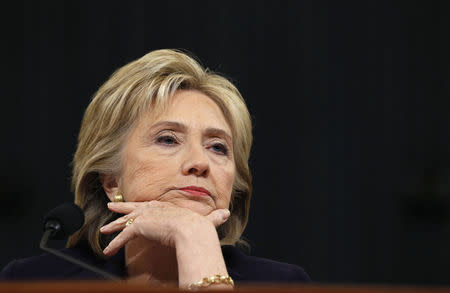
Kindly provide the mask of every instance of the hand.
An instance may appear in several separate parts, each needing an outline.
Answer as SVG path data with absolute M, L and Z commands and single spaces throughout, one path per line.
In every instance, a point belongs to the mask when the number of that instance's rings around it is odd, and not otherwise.
M 113 255 L 129 241 L 139 236 L 143 237 L 149 240 L 159 241 L 163 245 L 175 247 L 178 240 L 184 235 L 196 235 L 200 238 L 203 232 L 215 231 L 215 229 L 211 229 L 224 223 L 228 218 L 230 214 L 228 210 L 224 209 L 215 210 L 205 216 L 196 213 L 188 209 L 179 207 L 171 203 L 154 201 L 148 202 L 137 202 L 109 203 L 108 208 L 112 211 L 123 214 L 124 216 L 102 227 L 99 232 L 109 234 L 121 231 L 110 243 L 103 251 L 105 255 Z M 127 221 L 131 219 L 135 219 L 131 225 L 126 226 Z

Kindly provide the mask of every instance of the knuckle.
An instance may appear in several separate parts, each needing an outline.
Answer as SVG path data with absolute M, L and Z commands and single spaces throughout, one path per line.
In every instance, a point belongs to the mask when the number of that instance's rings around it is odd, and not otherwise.
M 136 218 L 130 226 L 130 227 L 134 225 L 138 225 L 139 226 L 141 224 L 142 220 L 142 216 L 137 218 Z

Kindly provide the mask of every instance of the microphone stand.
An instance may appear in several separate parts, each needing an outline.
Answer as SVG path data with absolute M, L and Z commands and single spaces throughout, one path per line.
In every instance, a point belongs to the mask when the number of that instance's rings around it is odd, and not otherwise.
M 79 260 L 63 253 L 58 250 L 46 246 L 49 239 L 55 231 L 52 229 L 46 229 L 40 243 L 40 248 L 45 251 L 69 262 L 77 265 L 83 268 L 100 275 L 104 277 L 105 279 L 117 281 L 123 281 L 120 278 L 86 263 Z

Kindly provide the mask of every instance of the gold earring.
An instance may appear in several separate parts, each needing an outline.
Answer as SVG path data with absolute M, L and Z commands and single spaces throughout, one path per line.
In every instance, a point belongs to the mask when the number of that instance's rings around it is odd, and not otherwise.
M 124 202 L 124 200 L 123 195 L 119 193 L 120 194 L 115 195 L 113 201 L 114 202 Z

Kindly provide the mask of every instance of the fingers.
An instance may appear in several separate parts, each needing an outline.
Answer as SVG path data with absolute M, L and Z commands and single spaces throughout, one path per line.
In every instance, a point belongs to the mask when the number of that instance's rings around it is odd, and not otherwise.
M 136 233 L 134 228 L 131 225 L 122 230 L 122 232 L 117 235 L 109 244 L 103 251 L 104 255 L 111 256 L 117 253 L 126 243 L 135 238 L 136 238 Z
M 109 256 L 113 255 L 129 241 L 139 236 L 154 240 L 158 240 L 168 245 L 173 245 L 175 235 L 180 232 L 178 228 L 184 223 L 191 222 L 198 223 L 199 227 L 207 227 L 200 223 L 210 223 L 217 227 L 227 221 L 230 216 L 230 211 L 226 209 L 218 209 L 213 211 L 206 216 L 202 216 L 188 209 L 178 207 L 170 203 L 154 201 L 148 202 L 134 202 L 108 203 L 108 208 L 112 211 L 125 215 L 100 228 L 100 232 L 103 234 L 119 233 L 102 252 Z M 127 222 L 131 219 L 135 220 L 133 224 L 127 226 Z
M 145 204 L 145 202 L 109 202 L 108 204 L 108 208 L 112 211 L 117 212 L 115 213 L 127 214 L 133 211 L 139 207 Z
M 216 227 L 220 226 L 222 224 L 227 221 L 230 215 L 230 211 L 227 209 L 218 209 L 211 212 L 211 213 L 206 216 L 214 225 Z
M 127 221 L 131 219 L 134 219 L 134 216 L 130 214 L 128 215 L 126 215 L 115 220 L 100 228 L 100 232 L 103 234 L 111 234 L 121 230 L 125 228 L 126 226 Z
M 127 214 L 119 218 L 100 228 L 100 232 L 103 234 L 111 234 L 124 229 L 128 220 L 137 216 L 132 213 L 134 211 L 144 204 L 143 202 L 108 202 L 108 208 L 112 211 L 118 213 Z

